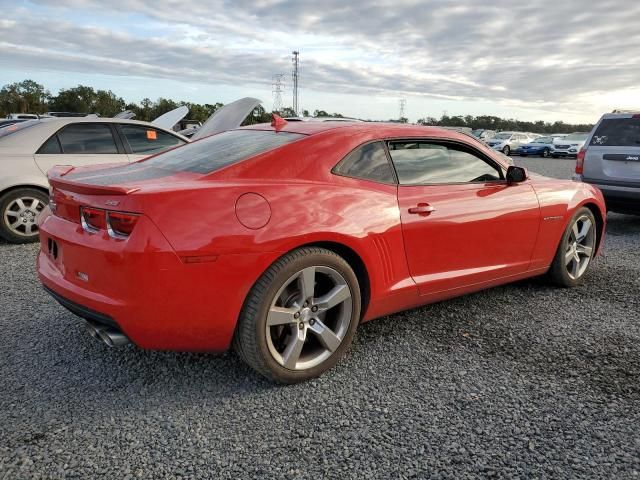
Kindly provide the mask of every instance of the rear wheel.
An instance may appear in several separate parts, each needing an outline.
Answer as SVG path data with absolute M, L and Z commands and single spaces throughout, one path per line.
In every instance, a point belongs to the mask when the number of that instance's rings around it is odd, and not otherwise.
M 511 151 L 509 145 L 505 145 L 502 150 L 502 151 L 505 155 L 509 156 Z
M 550 155 L 550 150 L 549 148 L 545 148 L 543 151 L 542 155 L 544 158 L 548 158 Z
M 0 199 L 0 237 L 11 243 L 25 243 L 37 241 L 39 229 L 37 223 L 37 218 L 48 203 L 48 196 L 43 192 L 37 189 L 31 188 L 18 188 L 5 193 Z
M 293 251 L 276 261 L 259 279 L 249 293 L 240 316 L 234 339 L 234 348 L 241 358 L 258 372 L 270 379 L 283 383 L 295 383 L 315 377 L 335 365 L 349 347 L 360 319 L 361 297 L 357 278 L 348 263 L 335 253 L 325 249 L 309 247 Z
M 576 286 L 581 283 L 595 253 L 597 234 L 595 217 L 589 208 L 583 207 L 576 212 L 569 223 L 564 233 L 549 272 L 549 276 L 553 282 L 561 286 L 568 287 Z

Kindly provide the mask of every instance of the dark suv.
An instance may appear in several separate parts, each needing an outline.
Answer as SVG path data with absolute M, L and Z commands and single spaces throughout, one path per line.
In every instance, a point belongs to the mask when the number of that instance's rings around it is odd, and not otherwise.
M 601 189 L 606 201 L 607 210 L 623 213 L 640 214 L 640 113 L 612 113 L 603 115 L 590 133 L 584 146 L 578 154 L 577 159 L 574 179 L 595 185 Z

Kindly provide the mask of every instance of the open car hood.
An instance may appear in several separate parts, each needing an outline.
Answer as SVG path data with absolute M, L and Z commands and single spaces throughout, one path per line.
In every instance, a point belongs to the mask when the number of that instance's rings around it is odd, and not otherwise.
M 214 113 L 198 130 L 190 139 L 195 140 L 208 136 L 228 130 L 234 129 L 240 126 L 244 120 L 251 112 L 255 108 L 262 102 L 258 99 L 249 97 L 245 97 L 225 105 L 214 112 Z
M 179 122 L 187 115 L 189 111 L 188 107 L 183 105 L 160 116 L 153 120 L 151 123 L 159 127 L 164 128 L 168 130 L 170 129 Z

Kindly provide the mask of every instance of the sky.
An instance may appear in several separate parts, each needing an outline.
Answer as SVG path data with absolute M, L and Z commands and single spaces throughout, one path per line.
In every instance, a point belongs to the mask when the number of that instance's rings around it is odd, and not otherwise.
M 283 107 L 292 105 L 291 51 L 300 51 L 300 106 L 312 112 L 317 109 L 360 118 L 382 120 L 399 117 L 400 98 L 406 100 L 405 114 L 411 122 L 426 116 L 457 115 L 494 115 L 518 119 L 593 123 L 605 112 L 618 108 L 640 108 L 640 27 L 640 2 L 636 0 L 490 0 L 480 1 L 428 0 L 289 0 L 213 0 L 189 2 L 182 0 L 70 0 L 42 1 L 0 0 L 0 85 L 30 78 L 45 85 L 52 93 L 81 84 L 110 90 L 129 101 L 162 97 L 200 103 L 229 102 L 244 96 L 258 97 L 271 111 L 273 74 L 284 73 Z

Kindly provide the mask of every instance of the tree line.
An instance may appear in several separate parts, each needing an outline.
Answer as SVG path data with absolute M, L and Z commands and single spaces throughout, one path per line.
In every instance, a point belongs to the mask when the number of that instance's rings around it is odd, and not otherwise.
M 543 134 L 585 132 L 589 132 L 593 126 L 592 124 L 571 124 L 560 121 L 553 122 L 535 121 L 535 122 L 512 119 L 505 119 L 494 116 L 473 116 L 469 115 L 463 116 L 452 116 L 444 115 L 439 119 L 432 117 L 427 117 L 419 119 L 417 123 L 422 125 L 437 126 L 460 127 L 465 127 L 473 129 L 485 129 L 499 131 L 514 131 L 529 132 Z
M 188 119 L 203 122 L 219 108 L 223 106 L 221 102 L 202 104 L 163 98 L 153 101 L 147 97 L 138 103 L 127 102 L 110 90 L 97 90 L 92 87 L 83 85 L 61 90 L 54 95 L 42 85 L 32 80 L 26 80 L 5 85 L 0 90 L 0 119 L 11 113 L 31 113 L 42 114 L 53 111 L 59 111 L 79 113 L 94 113 L 104 117 L 111 117 L 125 110 L 132 110 L 137 120 L 150 121 L 159 116 L 182 105 L 189 106 Z M 468 127 L 473 129 L 512 130 L 539 133 L 569 133 L 579 131 L 590 131 L 592 126 L 587 124 L 570 124 L 559 121 L 552 123 L 541 121 L 532 122 L 513 119 L 505 119 L 494 116 L 452 116 L 444 115 L 439 119 L 428 117 L 419 119 L 417 123 L 423 125 L 458 127 Z M 272 115 L 260 105 L 245 119 L 245 124 L 268 122 Z M 303 116 L 344 118 L 343 114 L 316 109 L 311 116 L 307 109 L 302 112 Z M 284 117 L 292 117 L 297 116 L 295 111 L 288 106 L 277 112 Z M 403 118 L 397 121 L 407 124 L 407 119 Z

